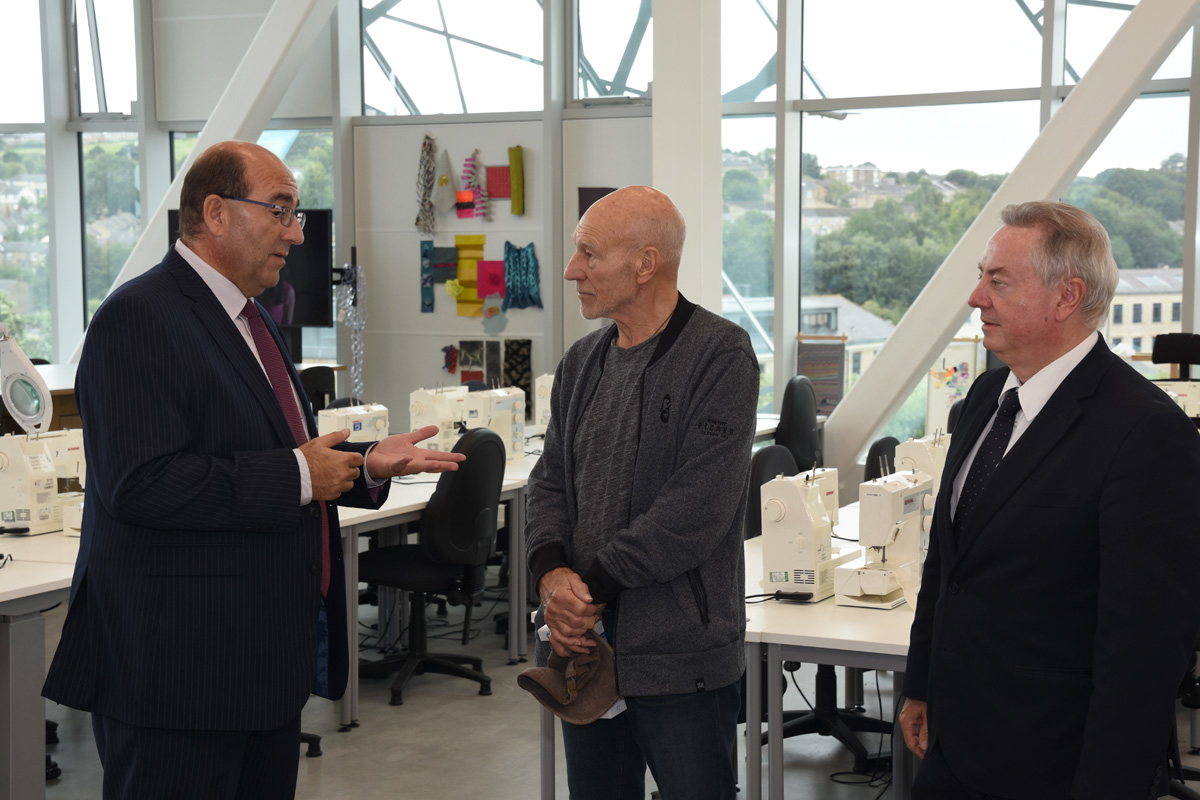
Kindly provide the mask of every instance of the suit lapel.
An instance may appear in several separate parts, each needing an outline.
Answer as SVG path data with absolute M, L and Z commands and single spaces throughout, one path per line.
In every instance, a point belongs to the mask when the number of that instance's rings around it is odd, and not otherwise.
M 1034 420 L 1001 461 L 976 504 L 971 522 L 962 533 L 962 538 L 958 545 L 958 556 L 963 556 L 977 540 L 987 523 L 1021 486 L 1068 432 L 1082 412 L 1081 401 L 1093 394 L 1100 380 L 1111 366 L 1113 357 L 1101 338 L 1080 364 L 1064 379 Z
M 261 407 L 280 441 L 296 446 L 294 439 L 275 394 L 265 373 L 234 323 L 204 281 L 184 259 L 173 250 L 162 266 L 179 282 L 183 295 L 191 300 L 193 310 L 200 323 L 214 340 L 218 349 L 226 358 L 236 379 L 241 380 Z

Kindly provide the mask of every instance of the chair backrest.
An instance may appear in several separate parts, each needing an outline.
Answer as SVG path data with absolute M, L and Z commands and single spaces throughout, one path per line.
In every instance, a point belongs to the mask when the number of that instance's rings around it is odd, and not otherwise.
M 761 487 L 779 475 L 794 476 L 800 472 L 790 451 L 782 445 L 768 445 L 758 450 L 752 457 L 750 469 L 750 480 L 745 529 L 745 538 L 749 539 L 761 534 Z
M 962 408 L 965 403 L 965 396 L 955 401 L 950 408 L 948 414 L 946 429 L 946 434 L 953 434 L 960 416 Z
M 325 407 L 327 409 L 334 409 L 341 408 L 364 405 L 363 401 L 359 398 L 351 397 L 342 397 L 334 400 Z
M 896 438 L 889 436 L 878 438 L 868 449 L 864 473 L 864 481 L 871 481 L 893 473 L 895 469 L 895 450 L 899 443 Z
M 469 380 L 463 384 L 468 387 L 468 392 L 485 391 L 489 389 L 489 388 L 486 382 L 477 380 Z
M 314 413 L 327 408 L 329 403 L 334 397 L 336 392 L 334 371 L 330 366 L 313 366 L 302 370 L 299 374 L 301 383 L 311 403 Z
M 815 391 L 810 379 L 801 374 L 790 379 L 786 385 L 780 410 L 780 418 L 775 437 L 775 442 L 786 447 L 791 451 L 799 471 L 806 471 L 823 464 L 817 420 Z
M 467 456 L 456 471 L 442 473 L 423 514 L 421 524 L 421 543 L 424 554 L 433 561 L 449 564 L 481 565 L 490 557 L 495 542 L 500 489 L 503 478 L 506 456 L 503 442 L 497 434 L 485 428 L 469 430 L 460 439 L 452 451 Z

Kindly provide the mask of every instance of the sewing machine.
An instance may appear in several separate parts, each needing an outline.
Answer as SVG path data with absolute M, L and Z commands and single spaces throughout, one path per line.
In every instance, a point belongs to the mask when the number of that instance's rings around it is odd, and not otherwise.
M 553 374 L 546 374 L 535 377 L 534 406 L 534 418 L 536 435 L 544 436 L 551 416 L 551 408 L 550 404 L 554 378 Z
M 922 537 L 927 540 L 933 507 L 934 480 L 928 473 L 908 469 L 861 484 L 859 496 L 860 518 L 859 543 L 866 553 L 860 561 L 837 568 L 834 579 L 837 604 L 844 605 L 888 609 L 894 608 L 907 600 L 914 606 L 923 564 Z
M 381 441 L 389 435 L 389 419 L 387 407 L 381 404 L 367 404 L 363 405 L 321 410 L 317 416 L 318 434 L 322 436 L 337 431 L 349 428 L 351 433 L 347 440 L 351 442 L 368 442 Z
M 486 428 L 498 434 L 504 442 L 508 461 L 524 455 L 525 442 L 525 413 L 526 403 L 524 390 L 516 386 L 471 392 L 463 385 L 432 390 L 419 389 L 410 394 L 410 422 L 412 431 L 429 424 L 438 425 L 439 434 L 422 444 L 429 449 L 447 452 L 452 450 L 460 436 L 460 429 Z
M 82 436 L 80 431 L 58 431 L 47 434 L 54 406 L 49 390 L 39 373 L 10 335 L 7 325 L 0 324 L 0 385 L 5 408 L 25 433 L 0 436 L 0 533 L 33 535 L 62 530 L 63 504 L 78 502 L 80 492 L 59 492 L 59 476 L 77 479 L 82 486 L 86 469 L 83 458 Z
M 779 476 L 761 487 L 763 552 L 763 587 L 765 593 L 778 592 L 811 602 L 819 601 L 834 593 L 834 568 L 856 558 L 861 552 L 856 548 L 835 547 L 832 543 L 832 521 L 826 502 L 836 503 L 837 473 L 835 469 L 819 469 L 792 476 Z
M 1152 382 L 1164 390 L 1185 413 L 1200 425 L 1200 381 L 1182 380 L 1160 380 Z
M 507 460 L 511 461 L 524 455 L 525 441 L 525 413 L 526 403 L 524 390 L 519 387 L 507 387 L 468 393 L 464 406 L 465 414 L 462 421 L 467 429 L 486 428 L 498 434 L 504 442 Z
M 458 440 L 459 434 L 458 423 L 462 423 L 466 416 L 466 403 L 469 392 L 466 386 L 460 385 L 429 390 L 419 389 L 410 393 L 410 430 L 416 430 L 431 424 L 437 426 L 439 430 L 434 437 L 422 443 L 425 448 L 445 452 L 451 451 Z
M 86 480 L 86 465 L 82 429 L 66 429 L 40 434 L 38 438 L 47 444 L 56 472 L 56 504 L 59 508 L 57 515 L 65 534 L 79 536 L 82 519 L 82 510 Z
M 919 439 L 910 439 L 896 446 L 895 463 L 897 471 L 915 470 L 929 475 L 932 480 L 931 508 L 936 501 L 940 486 L 946 459 L 952 436 L 938 431 L 933 434 Z M 927 528 L 923 528 L 920 537 L 920 562 L 923 564 L 929 545 L 929 534 Z

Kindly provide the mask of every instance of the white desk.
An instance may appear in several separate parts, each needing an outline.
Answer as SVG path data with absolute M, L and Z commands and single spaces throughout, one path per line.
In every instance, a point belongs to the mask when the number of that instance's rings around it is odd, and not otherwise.
M 0 553 L 11 554 L 14 560 L 0 569 L 0 713 L 4 720 L 0 733 L 0 800 L 38 800 L 45 797 L 45 705 L 40 693 L 46 672 L 45 655 L 45 623 L 40 611 L 67 600 L 79 540 L 54 533 L 29 537 L 0 536 Z

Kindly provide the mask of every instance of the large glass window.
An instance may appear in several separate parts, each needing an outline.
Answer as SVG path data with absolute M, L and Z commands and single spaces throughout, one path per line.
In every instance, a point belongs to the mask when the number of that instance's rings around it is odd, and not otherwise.
M 543 109 L 543 19 L 539 0 L 515 0 L 499 3 L 482 0 L 458 0 L 452 3 L 439 0 L 364 0 L 362 15 L 365 113 L 392 115 L 534 111 Z
M 141 234 L 141 209 L 137 176 L 138 162 L 138 138 L 134 133 L 87 133 L 80 136 L 83 171 L 84 281 L 88 323 L 111 287 Z
M 0 48 L 0 73 L 7 77 L 4 83 L 3 100 L 0 104 L 0 124 L 13 123 L 40 123 L 44 121 L 44 111 L 39 4 L 35 2 L 3 3 L 0 14 L 4 29 L 4 44 Z
M 44 135 L 40 134 L 0 134 L 0 321 L 6 322 L 22 348 L 30 358 L 50 359 L 52 355 L 52 334 L 50 322 L 50 284 L 47 260 L 48 246 L 47 181 Z
M 132 0 L 75 0 L 72 4 L 72 20 L 74 24 L 78 87 L 78 110 L 80 114 L 115 114 L 130 115 L 137 91 L 134 39 L 134 12 Z
M 576 0 L 577 24 L 576 80 L 574 84 L 574 97 L 578 100 L 597 97 L 620 96 L 642 97 L 647 94 L 653 75 L 653 25 L 651 0 Z
M 724 0 L 721 4 L 721 89 L 724 102 L 772 101 L 776 100 L 777 0 Z
M 894 95 L 1038 86 L 1039 80 L 1041 39 L 1039 30 L 1017 2 L 963 2 L 959 0 L 923 0 L 917 3 L 888 0 L 804 0 L 804 98 Z
M 762 377 L 760 392 L 760 409 L 773 406 L 774 290 L 775 216 L 774 207 L 775 177 L 774 117 L 726 117 L 722 125 L 723 149 L 723 283 L 722 314 L 747 329 L 759 360 Z
M 1092 2 L 1072 2 L 1068 4 L 1065 54 L 1068 67 L 1066 79 L 1067 83 L 1074 83 L 1086 72 L 1126 19 L 1134 3 Z M 1192 35 L 1190 30 L 1156 73 L 1154 77 L 1158 79 L 1188 77 L 1191 69 Z

